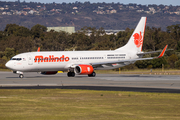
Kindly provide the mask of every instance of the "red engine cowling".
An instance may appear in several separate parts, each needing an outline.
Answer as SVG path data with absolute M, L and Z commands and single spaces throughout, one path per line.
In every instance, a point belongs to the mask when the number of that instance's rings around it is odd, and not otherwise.
M 90 65 L 79 65 L 74 68 L 74 72 L 77 74 L 92 74 L 94 70 L 92 66 Z
M 42 72 L 41 73 L 41 74 L 46 75 L 52 75 L 57 74 L 58 71 L 44 71 Z

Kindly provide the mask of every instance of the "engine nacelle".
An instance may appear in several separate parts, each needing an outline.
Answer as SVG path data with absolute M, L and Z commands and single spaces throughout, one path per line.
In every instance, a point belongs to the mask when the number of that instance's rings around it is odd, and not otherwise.
M 74 72 L 77 74 L 92 74 L 94 70 L 92 66 L 90 65 L 79 65 L 74 68 Z
M 41 74 L 46 75 L 52 75 L 57 74 L 58 71 L 44 71 L 42 72 L 41 73 Z

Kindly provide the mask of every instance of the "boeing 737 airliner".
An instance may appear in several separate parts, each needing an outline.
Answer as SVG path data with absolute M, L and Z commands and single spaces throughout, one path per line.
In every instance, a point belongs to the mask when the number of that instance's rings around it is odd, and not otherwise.
M 67 76 L 70 77 L 74 77 L 76 73 L 77 74 L 85 74 L 89 76 L 90 77 L 95 77 L 96 73 L 93 71 L 96 70 L 113 69 L 125 66 L 135 62 L 135 61 L 140 60 L 148 60 L 162 57 L 167 49 L 167 44 L 165 47 L 162 51 L 158 57 L 144 58 L 142 58 L 144 54 L 155 53 L 153 52 L 158 52 L 160 51 L 146 52 L 142 52 L 142 48 L 143 42 L 146 23 L 146 17 L 142 17 L 139 22 L 137 26 L 129 40 L 127 44 L 124 46 L 115 50 L 107 51 L 52 51 L 40 52 L 39 50 L 36 52 L 31 52 L 19 54 L 15 56 L 10 60 L 6 63 L 6 67 L 12 70 L 13 72 L 14 73 L 19 74 L 19 78 L 23 78 L 23 72 L 41 72 L 41 74 L 49 75 L 52 74 L 56 74 L 58 70 L 59 71 L 68 71 Z

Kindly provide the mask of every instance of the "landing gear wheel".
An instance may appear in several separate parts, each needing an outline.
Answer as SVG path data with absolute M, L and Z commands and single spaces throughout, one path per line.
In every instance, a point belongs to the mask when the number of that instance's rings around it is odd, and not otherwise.
M 75 75 L 74 71 L 73 73 L 72 71 L 71 76 L 74 77 Z
M 73 72 L 68 72 L 67 75 L 69 77 L 74 77 L 75 75 L 75 73 Z
M 94 71 L 93 73 L 88 75 L 90 77 L 95 77 L 96 75 L 96 73 Z
M 24 78 L 24 76 L 25 75 L 21 74 L 20 73 L 19 78 Z

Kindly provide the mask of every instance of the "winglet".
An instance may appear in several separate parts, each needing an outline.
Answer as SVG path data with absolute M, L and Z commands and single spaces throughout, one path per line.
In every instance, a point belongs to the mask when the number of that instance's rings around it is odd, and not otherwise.
M 159 58 L 163 57 L 166 50 L 168 46 L 169 45 L 166 45 L 160 54 L 157 58 Z
M 40 47 L 38 47 L 37 52 L 40 52 Z

